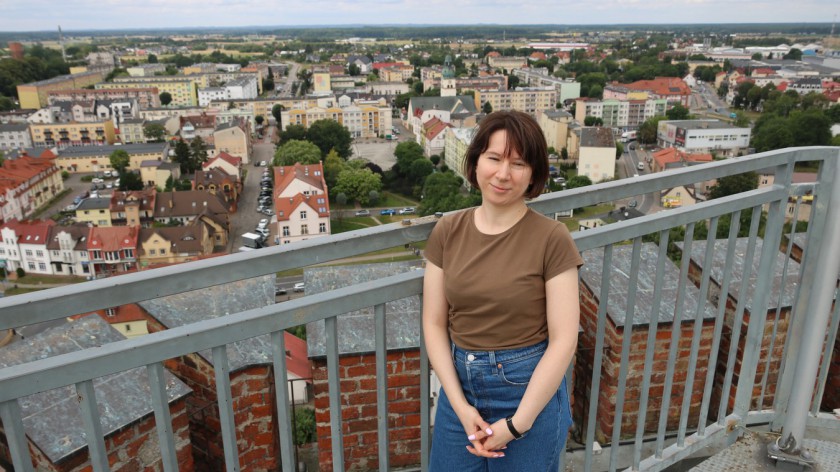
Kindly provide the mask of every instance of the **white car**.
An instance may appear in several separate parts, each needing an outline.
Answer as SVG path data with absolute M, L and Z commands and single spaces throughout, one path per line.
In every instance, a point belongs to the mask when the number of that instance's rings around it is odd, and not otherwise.
M 105 170 L 103 173 L 104 177 L 109 178 L 112 176 L 112 172 L 109 170 Z
M 302 283 L 296 283 L 293 288 L 293 291 L 296 292 L 304 292 L 305 290 L 305 284 L 301 282 Z
M 94 184 L 100 184 L 104 183 L 104 180 L 100 178 L 94 178 L 90 181 Z

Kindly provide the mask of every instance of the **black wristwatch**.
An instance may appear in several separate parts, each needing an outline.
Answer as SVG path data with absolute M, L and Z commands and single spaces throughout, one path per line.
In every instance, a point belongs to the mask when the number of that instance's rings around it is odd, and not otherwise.
M 512 415 L 506 418 L 506 423 L 508 428 L 510 432 L 513 436 L 515 440 L 521 439 L 523 435 L 517 431 L 513 424 L 512 419 Z

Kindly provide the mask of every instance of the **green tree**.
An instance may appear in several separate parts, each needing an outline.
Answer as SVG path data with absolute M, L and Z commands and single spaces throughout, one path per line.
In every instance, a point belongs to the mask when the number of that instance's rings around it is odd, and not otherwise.
M 710 189 L 709 198 L 714 199 L 736 194 L 756 189 L 758 185 L 758 175 L 754 172 L 747 172 L 745 173 L 721 177 L 717 180 L 717 184 Z
M 488 101 L 487 103 L 486 101 L 482 107 L 482 111 L 486 114 L 488 114 L 492 113 L 493 109 L 492 104 Z
M 344 170 L 346 166 L 346 161 L 340 157 L 335 150 L 331 150 L 327 155 L 324 161 L 323 167 L 324 169 L 324 177 L 328 188 L 331 189 L 335 186 L 340 172 Z
M 796 112 L 792 114 L 789 120 L 792 133 L 795 139 L 794 146 L 805 146 L 828 145 L 832 138 L 831 131 L 831 123 L 828 117 L 819 109 L 812 109 L 804 112 Z
M 680 104 L 676 104 L 670 109 L 666 111 L 666 115 L 669 120 L 684 120 L 689 118 L 689 110 L 685 107 Z
M 265 119 L 263 115 L 257 115 L 255 118 L 255 123 L 256 123 L 258 127 L 263 125 L 262 124 L 264 123 Z
M 590 178 L 584 175 L 578 175 L 571 178 L 567 181 L 567 188 L 570 189 L 592 185 L 592 182 Z
M 282 112 L 284 108 L 282 104 L 275 104 L 272 108 L 271 112 L 273 117 L 275 118 L 276 127 L 279 129 L 282 129 Z
M 587 126 L 603 126 L 603 119 L 598 117 L 590 116 L 586 116 L 584 121 L 584 125 Z
M 120 172 L 120 181 L 119 190 L 125 191 L 136 190 L 142 190 L 144 186 L 141 176 L 137 173 L 130 171 L 125 172 Z
M 291 124 L 286 127 L 286 130 L 279 133 L 279 143 L 284 143 L 293 140 L 307 140 L 307 130 L 303 125 Z
M 322 156 L 326 156 L 331 149 L 335 149 L 341 157 L 347 159 L 352 155 L 352 151 L 351 146 L 352 138 L 348 129 L 336 121 L 325 119 L 315 121 L 310 125 L 307 131 L 307 139 L 316 145 L 321 151 Z
M 190 144 L 190 164 L 191 162 L 190 174 L 201 168 L 202 164 L 206 162 L 208 158 L 207 146 L 206 145 L 201 137 L 197 136 Z
M 15 109 L 16 107 L 14 102 L 11 98 L 3 96 L 0 96 L 0 112 L 5 111 L 10 111 Z
M 162 105 L 165 106 L 169 105 L 172 101 L 172 97 L 170 93 L 168 92 L 162 92 L 159 97 Z
M 124 173 L 125 169 L 129 166 L 130 162 L 130 156 L 125 150 L 119 149 L 110 154 L 109 159 L 111 167 L 117 170 L 120 174 Z
M 423 198 L 418 210 L 419 215 L 429 215 L 438 212 L 445 212 L 475 206 L 481 203 L 481 198 L 479 194 L 465 193 L 462 188 L 464 182 L 462 178 L 451 172 L 437 172 L 428 176 L 425 181 L 423 189 Z
M 409 179 L 417 185 L 421 185 L 427 176 L 434 172 L 434 167 L 431 161 L 424 158 L 413 161 L 407 170 L 406 174 Z
M 295 428 L 295 445 L 302 445 L 314 442 L 316 439 L 316 429 L 315 412 L 314 408 L 304 407 L 302 408 L 294 408 Z
M 315 145 L 307 141 L 291 140 L 286 142 L 277 149 L 273 162 L 273 166 L 290 166 L 296 163 L 307 164 L 314 164 L 320 162 L 321 156 L 320 149 Z
M 753 146 L 757 152 L 763 152 L 771 150 L 780 149 L 793 146 L 795 142 L 795 138 L 786 118 L 777 116 L 764 115 L 758 121 L 753 131 L 751 141 Z
M 180 167 L 181 173 L 185 174 L 190 172 L 191 165 L 190 158 L 190 147 L 186 142 L 182 140 L 178 140 L 175 146 L 175 154 L 173 158 L 174 162 L 178 163 Z
M 801 50 L 797 48 L 791 48 L 788 53 L 783 56 L 783 59 L 788 60 L 801 60 L 803 54 Z
M 624 152 L 624 147 L 623 143 L 619 142 L 616 142 L 616 159 L 620 158 L 621 156 Z
M 637 139 L 640 143 L 651 144 L 656 142 L 659 122 L 665 119 L 665 117 L 657 116 L 659 117 L 652 117 L 641 124 L 637 133 Z
M 369 198 L 372 191 L 380 191 L 382 187 L 381 177 L 366 168 L 358 169 L 348 168 L 341 172 L 338 177 L 335 189 L 337 192 L 345 194 L 349 200 L 355 201 L 365 206 L 369 204 Z
M 380 197 L 380 195 L 378 191 L 371 191 L 369 194 L 369 200 L 368 198 L 369 203 L 371 206 L 375 206 L 379 203 Z
M 165 138 L 166 133 L 166 129 L 162 124 L 154 122 L 150 122 L 145 124 L 143 128 L 144 134 L 148 141 L 157 142 L 163 142 Z
M 158 63 L 158 57 L 154 54 L 149 54 L 147 57 L 147 63 L 150 64 L 154 64 Z
M 262 86 L 263 92 L 273 92 L 275 87 L 275 84 L 272 76 L 270 75 L 268 76 L 262 80 Z

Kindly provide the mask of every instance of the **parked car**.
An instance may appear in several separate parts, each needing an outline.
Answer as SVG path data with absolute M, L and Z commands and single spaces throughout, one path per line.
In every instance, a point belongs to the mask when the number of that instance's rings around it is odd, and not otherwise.
M 293 291 L 296 292 L 304 292 L 305 290 L 305 285 L 302 281 L 301 283 L 296 283 L 293 288 Z
M 262 167 L 266 167 L 267 165 L 267 161 L 263 160 L 262 162 L 261 160 L 259 165 Z
M 99 184 L 104 183 L 104 180 L 101 178 L 94 178 L 90 181 L 94 184 Z
M 380 215 L 388 216 L 392 216 L 396 214 L 396 210 L 392 209 L 384 209 L 380 211 Z
M 265 208 L 259 211 L 262 213 L 268 216 L 272 216 L 274 213 L 274 211 L 268 208 Z
M 103 172 L 103 176 L 106 178 L 110 178 L 112 176 L 112 172 L 110 170 L 106 170 Z
M 558 177 L 554 179 L 554 182 L 558 184 L 562 184 L 566 182 L 566 179 L 562 177 Z
M 267 227 L 268 223 L 269 223 L 269 219 L 261 219 L 258 224 L 258 227 Z
M 638 204 L 637 200 L 633 199 L 628 203 L 628 207 L 631 208 L 636 208 Z
M 399 214 L 402 215 L 413 214 L 415 213 L 415 209 L 412 207 L 406 207 L 399 210 Z
M 637 169 L 640 170 L 644 170 L 645 168 L 644 164 L 643 162 L 639 162 L 637 165 Z
M 275 295 L 286 295 L 287 293 L 287 289 L 284 287 L 275 286 Z
M 370 211 L 366 209 L 362 209 L 355 212 L 355 216 L 359 217 L 363 217 L 370 216 Z

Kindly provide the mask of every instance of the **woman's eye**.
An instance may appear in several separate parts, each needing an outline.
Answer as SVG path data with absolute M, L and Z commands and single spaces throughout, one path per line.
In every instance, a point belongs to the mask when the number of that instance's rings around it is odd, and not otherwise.
M 513 162 L 512 164 L 513 166 L 518 168 L 522 168 L 526 167 L 526 163 L 524 162 L 519 161 L 517 162 Z

